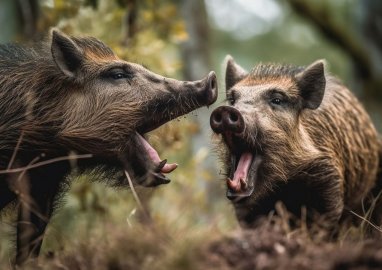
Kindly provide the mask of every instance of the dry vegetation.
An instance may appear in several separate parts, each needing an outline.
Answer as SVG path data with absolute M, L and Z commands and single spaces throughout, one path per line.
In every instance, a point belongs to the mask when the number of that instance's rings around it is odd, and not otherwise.
M 318 227 L 307 229 L 302 222 L 295 229 L 291 229 L 284 211 L 278 210 L 282 213 L 279 217 L 274 216 L 264 219 L 255 230 L 243 230 L 238 228 L 226 229 L 222 231 L 217 222 L 200 226 L 193 224 L 191 220 L 188 226 L 180 226 L 176 220 L 153 220 L 153 222 L 139 222 L 133 217 L 127 224 L 117 223 L 109 218 L 99 217 L 95 224 L 89 224 L 85 221 L 76 224 L 69 234 L 55 243 L 57 247 L 50 252 L 45 244 L 45 255 L 38 260 L 28 262 L 22 269 L 204 269 L 336 269 L 340 270 L 351 269 L 382 269 L 382 244 L 380 235 L 370 238 L 364 238 L 364 232 L 359 228 L 349 228 L 342 232 L 336 241 L 332 241 L 322 228 Z M 51 244 L 56 236 L 63 234 L 56 232 L 54 237 L 50 235 L 47 242 Z M 7 268 L 5 261 L 1 269 Z

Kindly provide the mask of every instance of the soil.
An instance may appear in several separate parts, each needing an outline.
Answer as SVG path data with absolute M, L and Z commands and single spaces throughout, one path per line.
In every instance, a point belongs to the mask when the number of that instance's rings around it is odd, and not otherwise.
M 262 270 L 268 269 L 281 270 L 289 269 L 324 270 L 345 270 L 382 269 L 382 242 L 379 237 L 371 239 L 361 240 L 357 241 L 353 240 L 342 240 L 331 241 L 321 235 L 318 230 L 314 236 L 311 232 L 300 230 L 286 232 L 281 224 L 275 224 L 266 223 L 253 230 L 247 230 L 241 231 L 214 241 L 207 246 L 202 256 L 203 265 L 200 269 L 217 269 L 226 270 L 230 269 L 245 270 L 255 269 Z

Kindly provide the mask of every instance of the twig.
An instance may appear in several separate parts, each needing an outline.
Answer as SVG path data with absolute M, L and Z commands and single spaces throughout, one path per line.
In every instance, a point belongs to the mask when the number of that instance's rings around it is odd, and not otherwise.
M 374 224 L 365 218 L 351 210 L 349 210 L 349 212 L 359 218 L 364 221 L 370 225 L 378 231 L 382 233 L 382 229 L 378 226 Z
M 81 155 L 72 155 L 60 157 L 55 158 L 39 162 L 25 167 L 17 168 L 12 169 L 0 170 L 0 174 L 5 174 L 23 172 L 21 171 L 27 170 L 57 162 L 68 160 L 83 159 L 90 158 L 94 155 L 90 154 L 85 154 Z
M 37 217 L 46 222 L 47 222 L 47 218 L 45 217 L 41 214 L 37 210 L 33 208 L 33 201 L 29 195 L 29 187 L 28 183 L 20 184 L 20 183 L 27 171 L 29 167 L 36 163 L 40 158 L 41 157 L 35 157 L 25 168 L 20 174 L 17 179 L 15 193 L 18 195 L 21 205 L 20 207 L 25 207 L 26 210 L 30 209 L 30 212 L 33 212 Z
M 140 209 L 145 210 L 142 203 L 139 198 L 138 194 L 137 194 L 132 182 L 132 181 L 127 171 L 126 170 L 124 171 L 128 181 L 130 187 L 133 194 L 134 198 L 136 201 Z
M 146 216 L 147 220 L 149 220 L 151 219 L 150 216 L 143 205 L 133 185 L 133 183 L 127 171 L 126 170 L 124 171 L 128 181 L 130 187 L 133 194 L 134 198 L 135 199 L 137 203 L 139 208 L 141 209 L 145 216 Z
M 362 41 L 349 27 L 341 25 L 334 21 L 333 16 L 329 14 L 324 8 L 316 7 L 311 1 L 301 0 L 288 0 L 289 3 L 294 10 L 303 17 L 309 20 L 331 41 L 336 44 L 346 52 L 352 59 L 358 69 L 365 78 L 370 78 L 373 74 L 373 69 L 371 60 L 369 56 L 368 49 Z
M 26 169 L 22 170 L 22 171 L 19 176 L 16 182 L 17 183 L 21 182 L 22 179 L 26 172 L 27 172 L 28 168 L 37 162 L 40 158 L 41 157 L 35 157 L 28 165 L 24 167 Z
M 12 166 L 17 154 L 19 148 L 22 141 L 24 135 L 24 131 L 21 131 L 21 133 L 16 145 L 9 163 L 7 169 L 11 169 Z

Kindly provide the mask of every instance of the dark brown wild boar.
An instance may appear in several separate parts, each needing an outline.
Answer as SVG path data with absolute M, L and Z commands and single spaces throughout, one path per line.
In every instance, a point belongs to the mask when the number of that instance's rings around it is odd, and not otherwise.
M 78 155 L 92 154 L 92 159 L 78 161 L 79 166 L 84 168 L 100 165 L 112 171 L 119 171 L 119 177 L 114 184 L 119 185 L 126 183 L 122 172 L 126 169 L 138 185 L 153 186 L 170 182 L 165 175 L 175 169 L 177 165 L 161 161 L 157 153 L 144 138 L 144 134 L 153 130 L 165 123 L 200 107 L 212 104 L 217 99 L 217 88 L 215 72 L 211 72 L 205 79 L 193 82 L 185 82 L 163 77 L 152 72 L 139 65 L 119 59 L 110 48 L 97 39 L 90 37 L 69 37 L 57 31 L 53 31 L 51 42 L 38 44 L 32 48 L 27 48 L 16 45 L 0 45 L 0 210 L 13 201 L 18 201 L 17 243 L 17 263 L 23 262 L 29 255 L 36 256 L 39 252 L 46 226 L 51 216 L 53 207 L 65 181 L 65 177 L 71 170 L 70 162 L 64 158 L 73 150 Z M 57 161 L 43 166 L 38 164 L 53 159 Z M 17 169 L 31 165 L 33 168 Z
M 288 210 L 297 216 L 301 217 L 301 207 L 306 206 L 310 219 L 315 213 L 324 214 L 330 222 L 338 221 L 346 209 L 358 209 L 362 200 L 375 183 L 379 159 L 377 133 L 368 115 L 360 103 L 352 93 L 336 79 L 325 73 L 324 62 L 319 60 L 307 67 L 298 67 L 282 65 L 258 65 L 249 73 L 236 64 L 232 58 L 228 57 L 226 72 L 226 92 L 228 105 L 219 107 L 213 111 L 210 120 L 211 127 L 215 133 L 227 179 L 227 196 L 233 203 L 237 217 L 242 224 L 251 225 L 261 216 L 266 215 L 273 210 L 277 201 L 282 201 Z

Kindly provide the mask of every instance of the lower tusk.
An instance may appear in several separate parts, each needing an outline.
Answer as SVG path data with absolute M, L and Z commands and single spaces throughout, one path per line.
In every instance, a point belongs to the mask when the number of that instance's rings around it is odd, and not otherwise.
M 247 182 L 243 179 L 241 177 L 240 179 L 241 189 L 244 190 L 246 190 L 248 186 Z
M 237 183 L 233 180 L 229 178 L 227 180 L 227 184 L 228 188 L 229 188 L 234 191 L 237 192 L 239 192 L 241 189 L 240 183 Z

